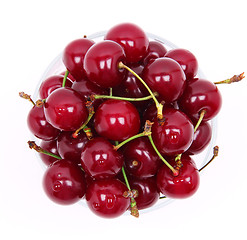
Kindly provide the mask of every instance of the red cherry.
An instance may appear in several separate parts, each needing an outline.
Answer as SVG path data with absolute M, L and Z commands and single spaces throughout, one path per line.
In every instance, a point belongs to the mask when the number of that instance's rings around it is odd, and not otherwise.
M 149 43 L 149 42 L 148 38 L 143 30 L 138 26 L 134 24 L 130 23 L 123 23 L 115 26 L 110 29 L 107 33 L 105 37 L 106 40 L 110 40 L 114 41 L 118 43 L 123 47 L 126 54 L 126 61 L 130 63 L 142 61 L 141 60 L 146 56 Z
M 57 150 L 57 142 L 56 140 L 46 141 L 42 140 L 40 144 L 40 147 L 43 149 L 56 155 L 59 156 L 59 154 Z M 44 164 L 48 166 L 49 165 L 58 160 L 58 159 L 51 156 L 47 155 L 43 153 L 39 153 L 39 155 Z
M 71 75 L 78 81 L 86 76 L 83 64 L 85 55 L 88 50 L 94 43 L 94 41 L 86 38 L 82 38 L 84 39 L 77 39 L 69 43 L 64 50 L 63 55 L 63 62 L 66 67 Z
M 124 148 L 123 153 L 125 160 L 125 162 L 126 170 L 132 175 L 139 178 L 145 178 L 154 176 L 157 173 L 158 169 L 162 164 L 162 162 L 159 157 L 154 150 L 148 139 L 145 137 L 141 137 L 143 138 L 138 138 L 127 143 L 123 148 Z
M 69 161 L 65 160 L 58 160 L 48 167 L 45 173 L 43 180 L 43 185 L 45 192 L 50 199 L 56 203 L 65 205 L 72 204 L 80 200 L 84 195 L 86 190 L 86 186 L 84 174 L 82 170 L 75 164 Z
M 158 58 L 151 63 L 144 67 L 143 74 L 143 78 L 150 88 L 159 93 L 161 98 L 167 103 L 175 101 L 180 97 L 183 92 L 185 85 L 185 75 L 181 67 L 175 60 L 168 58 L 162 57 L 164 58 Z
M 123 165 L 123 156 L 113 148 L 113 146 L 109 141 L 104 138 L 100 137 L 97 137 L 87 142 L 84 147 L 81 154 L 81 164 L 85 172 L 92 177 L 98 179 L 107 178 L 111 178 L 117 175 L 120 171 Z
M 217 115 L 220 110 L 222 103 L 222 98 L 220 93 L 216 85 L 208 80 L 198 79 L 193 79 L 187 83 L 186 87 L 183 94 L 178 102 L 180 109 L 186 113 L 190 118 L 194 120 L 198 120 L 200 116 L 200 112 L 203 110 L 207 110 L 203 118 L 203 121 L 207 121 L 211 119 Z
M 99 135 L 107 138 L 114 141 L 122 141 L 138 133 L 140 128 L 140 119 L 139 114 L 136 108 L 130 102 L 119 100 L 109 99 L 101 104 L 98 108 L 95 114 L 94 126 L 96 131 Z
M 199 186 L 200 179 L 199 176 L 199 172 L 196 167 L 194 161 L 187 155 L 183 154 L 181 158 L 182 163 L 182 167 L 180 168 L 178 176 L 174 176 L 171 170 L 165 165 L 162 166 L 159 171 L 157 175 L 157 186 L 161 193 L 170 198 L 186 198 L 192 196 L 197 190 Z M 175 161 L 171 159 L 170 163 L 175 167 L 176 165 Z
M 44 108 L 42 107 L 40 107 L 34 106 L 30 111 L 27 118 L 27 123 L 30 130 L 37 138 L 48 141 L 56 139 L 58 135 L 60 132 L 57 128 L 53 127 L 47 120 L 44 112 Z
M 106 179 L 104 180 L 97 180 L 92 182 L 88 187 L 86 193 L 86 199 L 88 207 L 92 210 L 92 212 L 101 217 L 108 218 L 114 218 L 119 216 L 126 212 L 129 206 L 130 202 L 129 198 L 123 197 L 124 192 L 128 190 L 125 184 L 120 181 L 116 179 Z
M 194 128 L 192 123 L 190 119 L 181 111 L 176 109 L 169 108 L 163 110 L 163 116 L 165 120 L 163 124 L 160 124 L 156 118 L 152 127 L 152 132 L 153 140 L 157 148 L 161 154 L 168 155 L 177 155 L 182 153 L 186 151 L 190 146 L 193 140 Z
M 66 131 L 73 131 L 79 128 L 86 120 L 88 116 L 88 112 L 83 99 L 79 93 L 72 89 L 67 87 L 63 87 L 55 90 L 49 95 L 45 102 L 45 106 L 44 111 L 48 122 L 53 126 L 61 130 Z
M 56 89 L 62 87 L 62 85 L 64 77 L 63 75 L 55 75 L 50 77 L 49 77 L 42 82 L 39 89 L 39 94 L 41 98 L 42 99 L 46 99 L 50 94 L 52 92 Z M 72 86 L 72 82 L 68 77 L 66 80 L 65 86 L 67 87 L 71 87 Z
M 105 41 L 99 42 L 93 45 L 88 51 L 85 56 L 84 61 L 84 66 L 88 79 L 99 86 L 105 88 L 113 87 L 121 83 L 125 76 L 126 70 L 122 69 L 119 69 L 119 62 L 125 62 L 125 54 L 123 49 L 118 43 L 111 41 Z
M 178 49 L 173 49 L 167 52 L 165 56 L 173 59 L 179 63 L 184 71 L 186 76 L 187 80 L 194 79 L 192 78 L 196 76 L 198 69 L 198 63 L 196 57 L 189 51 L 185 49 L 177 48 Z
M 59 154 L 63 159 L 67 159 L 76 163 L 80 163 L 82 149 L 83 149 L 85 145 L 88 141 L 86 134 L 82 131 L 80 131 L 77 137 L 78 138 L 75 138 L 72 136 L 73 132 L 70 132 L 62 131 L 57 140 L 57 147 Z

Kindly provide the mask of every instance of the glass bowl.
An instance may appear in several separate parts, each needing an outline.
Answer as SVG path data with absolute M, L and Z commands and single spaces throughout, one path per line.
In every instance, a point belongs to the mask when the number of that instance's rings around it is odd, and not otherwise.
M 198 169 L 204 166 L 211 158 L 213 154 L 213 147 L 215 146 L 217 130 L 217 117 L 209 121 L 212 129 L 212 137 L 210 142 L 207 147 L 202 153 L 192 156 L 193 159 L 196 163 Z M 62 73 L 66 70 L 62 60 L 62 53 L 60 53 L 48 66 L 37 85 L 37 87 L 33 95 L 33 99 L 38 99 L 39 95 L 39 89 L 41 84 L 44 80 L 50 76 Z M 178 48 L 175 44 L 161 37 L 151 33 L 146 33 L 150 41 L 156 41 L 163 44 L 167 50 Z M 150 212 L 156 210 L 165 206 L 176 200 L 168 198 L 158 199 L 157 203 L 151 207 L 146 209 L 140 210 L 140 214 Z M 91 35 L 86 37 L 93 40 L 96 42 L 103 40 L 106 33 L 106 31 L 102 31 Z M 39 153 L 35 152 L 41 166 L 45 170 L 47 167 L 42 161 L 39 155 Z M 199 67 L 198 72 L 196 77 L 205 79 L 206 78 L 204 74 Z M 85 199 L 83 199 L 77 203 L 80 205 L 87 206 Z M 39 143 L 40 140 L 31 135 L 31 139 Z M 128 210 L 125 214 L 129 215 Z M 204 171 L 199 173 L 202 175 Z

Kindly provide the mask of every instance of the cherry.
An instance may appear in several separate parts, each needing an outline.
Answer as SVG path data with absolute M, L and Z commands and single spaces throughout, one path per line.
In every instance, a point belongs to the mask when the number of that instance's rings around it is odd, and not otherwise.
M 157 202 L 159 198 L 159 194 L 156 182 L 156 178 L 155 177 L 151 177 L 143 179 L 139 179 L 131 177 L 132 178 L 128 178 L 131 189 L 134 189 L 138 191 L 138 195 L 135 199 L 137 204 L 137 207 L 139 210 L 148 208 L 152 206 Z
M 222 98 L 220 93 L 216 85 L 208 80 L 200 79 L 196 78 L 188 82 L 185 89 L 183 94 L 178 102 L 180 109 L 186 113 L 192 120 L 198 120 L 200 116 L 201 110 L 205 110 L 206 112 L 203 118 L 203 121 L 207 121 L 211 119 L 217 115 L 220 110 L 222 103 Z
M 148 139 L 145 137 L 141 137 L 143 138 L 138 138 L 129 142 L 124 146 L 123 153 L 125 160 L 125 166 L 128 173 L 136 177 L 140 178 L 144 178 L 151 177 L 155 175 L 158 169 L 162 164 L 162 162 L 159 157 L 154 150 Z
M 152 133 L 154 142 L 157 148 L 161 154 L 166 155 L 177 155 L 182 153 L 186 151 L 190 146 L 193 140 L 193 135 L 194 129 L 193 125 L 191 121 L 182 111 L 176 109 L 168 108 L 163 110 L 164 122 L 160 123 L 156 118 L 152 127 Z
M 76 80 L 69 72 L 67 78 L 68 79 L 69 79 L 73 82 L 77 81 Z M 66 71 L 64 71 L 59 75 L 63 75 L 63 77 L 66 73 Z
M 130 23 L 123 23 L 115 26 L 110 29 L 106 34 L 105 39 L 114 41 L 118 43 L 123 47 L 126 54 L 126 61 L 130 63 L 137 62 L 141 61 L 146 55 L 147 53 L 149 42 L 148 38 L 143 30 L 138 26 L 134 24 Z
M 85 179 L 83 171 L 75 164 L 69 161 L 62 159 L 63 160 L 58 160 L 49 166 L 46 171 L 44 175 L 43 181 L 43 185 L 45 192 L 50 199 L 56 203 L 65 205 L 72 204 L 78 201 L 85 195 L 86 187 Z
M 42 140 L 40 144 L 40 147 L 43 149 L 56 155 L 59 156 L 59 154 L 57 148 L 57 142 L 56 140 L 46 141 Z M 58 160 L 58 159 L 51 156 L 47 155 L 43 153 L 39 153 L 39 155 L 44 164 L 48 166 L 49 165 Z
M 85 72 L 83 64 L 84 64 L 84 59 L 85 55 L 88 50 L 94 43 L 94 41 L 86 38 L 81 38 L 83 39 L 77 39 L 69 43 L 65 48 L 63 54 L 63 62 L 67 69 L 74 78 L 78 81 L 86 76 Z
M 149 64 L 150 63 L 157 58 L 164 57 L 167 52 L 167 50 L 164 45 L 156 41 L 150 41 L 149 44 L 146 57 L 144 58 L 143 63 L 145 65 Z
M 157 58 L 151 63 L 144 67 L 143 74 L 143 78 L 150 88 L 159 93 L 161 98 L 167 103 L 175 101 L 180 97 L 183 92 L 185 85 L 185 75 L 180 65 L 174 60 L 169 58 L 164 57 L 162 58 Z
M 91 183 L 88 187 L 86 193 L 86 199 L 88 207 L 92 210 L 92 212 L 101 217 L 108 218 L 114 218 L 119 216 L 126 212 L 130 204 L 129 199 L 124 197 L 124 192 L 128 190 L 125 184 L 120 181 L 116 179 L 106 179 L 102 180 L 96 180 Z
M 117 175 L 120 171 L 123 165 L 123 156 L 113 148 L 113 146 L 107 139 L 100 137 L 96 137 L 86 143 L 82 151 L 81 156 L 81 164 L 85 172 L 92 177 L 98 179 L 111 178 Z
M 194 162 L 191 158 L 190 156 L 183 154 L 181 158 L 182 163 L 182 167 L 180 168 L 178 176 L 174 176 L 171 170 L 165 165 L 163 165 L 160 169 L 157 174 L 157 178 L 156 180 L 159 191 L 167 197 L 172 198 L 186 198 L 192 196 L 197 190 L 198 189 L 200 180 L 199 175 L 199 171 L 198 171 Z M 174 160 L 170 160 L 170 162 L 174 167 L 176 166 L 176 162 Z
M 193 77 L 195 77 L 198 71 L 198 62 L 195 56 L 189 51 L 185 49 L 177 48 L 178 49 L 173 49 L 167 52 L 165 56 L 173 59 L 179 63 L 184 71 L 186 76 L 187 80 L 193 79 Z
M 86 134 L 82 131 L 80 131 L 77 137 L 78 138 L 75 138 L 72 136 L 73 132 L 70 132 L 62 131 L 57 140 L 57 147 L 59 155 L 64 159 L 67 159 L 76 163 L 80 163 L 82 149 L 83 149 L 85 145 L 88 141 Z
M 44 108 L 42 107 L 33 106 L 29 113 L 27 117 L 27 123 L 30 130 L 37 138 L 48 141 L 56 139 L 58 135 L 60 132 L 57 128 L 53 127 L 47 120 L 44 112 Z
M 194 133 L 193 141 L 191 145 L 187 151 L 186 152 L 187 154 L 192 155 L 201 153 L 207 146 L 209 143 L 211 139 L 212 135 L 212 130 L 210 124 L 207 122 L 201 122 L 198 128 L 197 129 Z
M 62 87 L 62 85 L 64 77 L 63 75 L 55 75 L 50 77 L 49 77 L 42 82 L 39 89 L 39 94 L 41 98 L 42 99 L 46 99 L 50 94 L 52 92 L 56 89 Z M 67 76 L 67 79 L 65 85 L 66 87 L 70 87 L 72 86 L 72 82 Z
M 140 128 L 140 119 L 139 114 L 136 108 L 129 102 L 121 100 L 109 99 L 102 103 L 98 108 L 95 114 L 94 124 L 96 132 L 101 136 L 105 137 L 111 140 L 118 141 L 122 141 L 138 133 Z
M 113 87 L 121 83 L 125 76 L 126 72 L 124 69 L 119 69 L 119 62 L 125 62 L 125 54 L 123 48 L 117 43 L 109 40 L 105 40 L 97 43 L 92 46 L 88 51 L 85 56 L 84 61 L 84 66 L 88 79 L 99 86 L 103 88 L 108 88 Z
M 63 87 L 55 90 L 49 95 L 45 102 L 45 106 L 44 111 L 48 122 L 55 127 L 61 130 L 66 131 L 73 131 L 79 128 L 86 120 L 88 116 L 88 112 L 83 99 L 79 93 L 72 89 L 67 87 Z

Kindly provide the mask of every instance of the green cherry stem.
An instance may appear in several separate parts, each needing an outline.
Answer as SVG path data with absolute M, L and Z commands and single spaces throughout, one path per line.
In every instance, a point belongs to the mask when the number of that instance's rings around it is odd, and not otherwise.
M 200 112 L 200 116 L 197 122 L 195 127 L 194 128 L 194 134 L 200 125 L 205 115 L 206 111 L 207 110 L 203 110 Z
M 30 149 L 34 149 L 36 151 L 40 153 L 42 153 L 55 158 L 61 160 L 59 159 L 63 159 L 61 157 L 50 152 L 45 150 L 36 144 L 35 141 L 28 141 L 28 144 Z
M 123 68 L 127 70 L 133 74 L 138 80 L 142 82 L 142 83 L 148 91 L 152 97 L 156 105 L 157 111 L 157 115 L 158 119 L 163 119 L 163 112 L 162 114 L 163 108 L 163 104 L 158 102 L 157 98 L 155 96 L 151 90 L 142 78 L 130 68 L 121 62 L 120 61 L 118 66 L 120 69 L 124 69 Z
M 230 84 L 232 83 L 241 81 L 244 77 L 245 79 L 244 73 L 244 72 L 238 75 L 235 75 L 232 77 L 228 79 L 222 81 L 214 82 L 214 84 Z
M 94 115 L 94 111 L 93 113 L 89 113 L 87 120 L 83 123 L 81 127 L 76 130 L 72 135 L 73 138 L 77 138 L 80 131 L 83 130 L 87 129 L 88 128 L 87 125 L 93 116 Z M 84 132 L 86 133 L 85 130 Z
M 70 71 L 66 70 L 64 76 L 63 80 L 62 87 L 65 87 L 66 82 L 69 72 Z

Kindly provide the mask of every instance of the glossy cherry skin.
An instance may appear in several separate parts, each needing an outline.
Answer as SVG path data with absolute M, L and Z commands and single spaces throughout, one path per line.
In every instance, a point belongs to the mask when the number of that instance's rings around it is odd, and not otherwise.
M 98 108 L 95 114 L 94 124 L 96 132 L 100 135 L 114 141 L 122 141 L 138 133 L 140 128 L 140 119 L 139 114 L 135 107 L 129 102 L 120 100 L 110 99 L 101 104 Z
M 77 39 L 71 42 L 65 47 L 62 58 L 63 58 L 63 62 L 66 67 L 72 76 L 78 81 L 82 78 L 84 78 L 86 74 L 85 75 L 84 65 L 83 67 L 84 62 L 84 58 L 86 53 L 90 47 L 94 44 L 94 41 L 86 38 L 81 38 L 83 39 Z
M 110 88 L 115 86 L 121 83 L 124 78 L 126 73 L 126 69 L 119 69 L 119 62 L 125 62 L 125 54 L 123 49 L 118 43 L 111 41 L 102 41 L 95 44 L 89 49 L 85 56 L 84 61 L 84 66 L 88 79 L 100 87 L 105 88 Z
M 114 150 L 113 146 L 107 139 L 100 137 L 96 137 L 86 143 L 82 151 L 81 156 L 81 164 L 85 172 L 90 176 L 96 179 L 112 178 L 116 176 L 120 171 L 123 165 L 123 157 L 118 151 Z
M 191 145 L 187 151 L 186 152 L 187 154 L 192 155 L 201 153 L 208 145 L 211 139 L 212 135 L 212 130 L 210 124 L 207 122 L 201 122 L 199 126 L 194 134 L 193 141 Z
M 91 183 L 88 187 L 86 193 L 86 200 L 88 206 L 92 212 L 101 217 L 108 218 L 114 218 L 119 216 L 126 212 L 129 206 L 130 202 L 129 198 L 123 197 L 124 192 L 128 190 L 125 184 L 120 181 L 116 179 L 107 179 L 103 180 L 96 180 Z
M 200 180 L 199 172 L 196 167 L 194 161 L 187 155 L 183 154 L 181 159 L 183 166 L 180 168 L 178 176 L 174 176 L 171 170 L 164 164 L 160 169 L 157 175 L 156 182 L 157 180 L 157 186 L 160 192 L 169 198 L 179 198 L 177 199 L 187 198 L 193 195 L 197 190 L 199 186 Z M 175 167 L 176 164 L 174 160 L 171 160 L 170 163 Z
M 167 50 L 164 45 L 156 41 L 150 41 L 149 44 L 147 52 L 147 54 L 144 59 L 143 62 L 144 65 L 146 65 L 150 63 L 157 58 L 164 57 L 167 52 Z
M 75 138 L 72 136 L 73 132 L 70 132 L 62 131 L 57 140 L 57 148 L 59 153 L 62 158 L 67 159 L 76 163 L 80 163 L 82 149 L 83 149 L 85 145 L 88 141 L 88 139 L 86 135 L 83 131 L 80 131 L 77 137 L 78 138 Z
M 33 106 L 29 113 L 27 117 L 27 124 L 29 128 L 29 129 L 37 138 L 48 141 L 56 139 L 58 135 L 61 132 L 56 128 L 54 127 L 48 122 L 44 113 L 44 108 L 42 107 Z
M 192 120 L 198 120 L 202 110 L 207 110 L 203 118 L 203 121 L 207 121 L 213 118 L 217 115 L 221 108 L 222 102 L 222 98 L 220 93 L 216 85 L 208 80 L 200 79 L 193 79 L 187 83 L 186 87 L 183 94 L 178 102 L 180 109 L 185 112 Z
M 86 189 L 85 177 L 83 172 L 80 167 L 73 163 L 69 161 L 63 159 L 55 162 L 48 167 L 44 175 L 43 180 L 43 187 L 45 192 L 50 199 L 56 203 L 66 205 L 72 204 L 78 201 L 85 195 Z
M 186 76 L 187 80 L 193 79 L 193 77 L 195 77 L 198 71 L 198 62 L 195 56 L 189 51 L 185 49 L 177 48 L 178 49 L 173 49 L 167 52 L 165 56 L 173 59 L 179 63 L 184 71 Z
M 138 191 L 138 197 L 135 198 L 137 205 L 138 209 L 140 210 L 148 208 L 152 206 L 157 202 L 159 198 L 159 194 L 156 182 L 156 178 L 155 177 L 151 177 L 143 179 L 139 179 L 131 177 L 132 178 L 128 178 L 128 179 L 131 189 L 134 189 Z
M 179 64 L 175 60 L 168 58 L 162 57 L 164 58 L 157 58 L 151 63 L 144 67 L 143 74 L 143 78 L 144 80 L 152 90 L 158 92 L 162 98 L 166 103 L 174 102 L 182 95 L 185 85 L 185 80 L 186 80 L 184 72 Z
M 152 134 L 153 140 L 160 153 L 166 155 L 175 155 L 180 154 L 186 151 L 190 146 L 193 140 L 194 130 L 193 124 L 189 118 L 181 111 L 176 109 L 169 108 L 163 110 L 163 116 L 166 120 L 162 126 L 155 118 L 152 128 Z
M 143 30 L 138 26 L 134 24 L 130 23 L 121 23 L 111 28 L 106 34 L 105 39 L 114 41 L 118 43 L 123 47 L 126 54 L 126 61 L 129 63 L 138 62 L 140 61 L 146 56 L 149 43 L 149 42 L 148 38 Z
M 63 87 L 64 88 L 59 88 L 53 91 L 48 97 L 45 102 L 45 106 L 44 111 L 48 122 L 53 126 L 61 130 L 66 131 L 73 131 L 79 128 L 86 120 L 88 116 L 88 112 L 84 100 L 81 95 L 71 88 Z
M 42 140 L 40 144 L 40 147 L 43 149 L 56 155 L 59 156 L 59 154 L 57 148 L 57 142 L 56 140 L 46 141 Z M 43 153 L 39 153 L 39 155 L 44 164 L 48 166 L 49 165 L 58 160 L 58 159 L 51 156 L 47 155 Z
M 46 99 L 50 94 L 52 92 L 56 89 L 62 87 L 62 85 L 64 77 L 63 75 L 56 75 L 49 77 L 42 82 L 39 89 L 39 94 L 41 99 Z M 68 77 L 66 80 L 65 86 L 67 87 L 71 87 L 72 86 L 72 82 Z
M 139 178 L 145 178 L 154 176 L 157 173 L 158 169 L 162 164 L 162 162 L 159 157 L 154 150 L 148 139 L 149 138 L 143 137 L 142 138 L 138 138 L 129 142 L 125 145 L 123 147 L 123 153 L 125 160 L 125 167 L 129 174 Z

